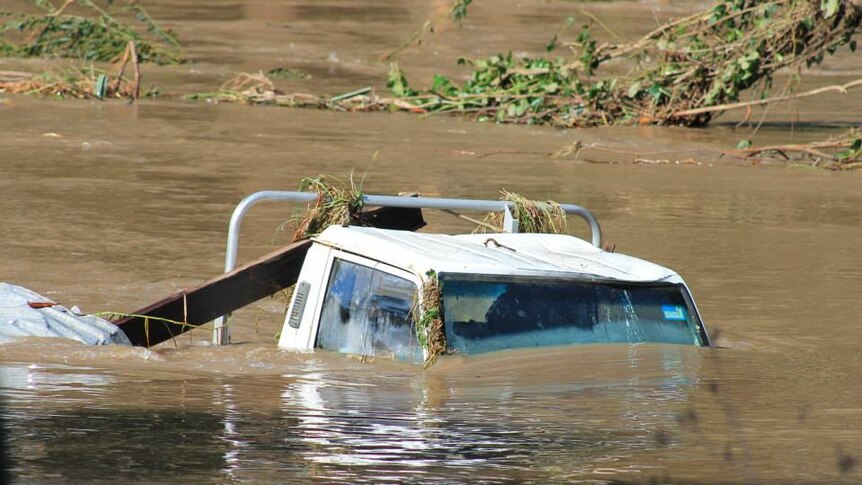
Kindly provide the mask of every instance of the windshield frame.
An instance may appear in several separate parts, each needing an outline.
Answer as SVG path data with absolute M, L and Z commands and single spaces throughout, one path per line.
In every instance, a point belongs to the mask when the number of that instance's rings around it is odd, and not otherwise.
M 588 274 L 565 276 L 556 276 L 512 274 L 484 274 L 448 272 L 438 273 L 441 289 L 441 316 L 445 322 L 446 281 L 454 280 L 468 282 L 508 283 L 553 284 L 573 283 L 580 285 L 589 285 L 623 289 L 668 289 L 672 288 L 680 291 L 696 331 L 701 347 L 711 347 L 712 345 L 697 307 L 686 284 L 677 276 L 678 281 L 661 280 L 657 281 L 632 281 L 603 278 Z M 571 343 L 562 345 L 587 345 Z M 450 340 L 447 329 L 447 340 Z

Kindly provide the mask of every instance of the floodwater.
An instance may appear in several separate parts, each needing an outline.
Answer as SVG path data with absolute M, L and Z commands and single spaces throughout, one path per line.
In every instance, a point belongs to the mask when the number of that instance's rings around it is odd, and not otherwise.
M 390 362 L 361 363 L 330 353 L 294 354 L 277 350 L 274 338 L 283 318 L 284 300 L 268 299 L 235 313 L 235 346 L 211 347 L 206 329 L 150 350 L 33 340 L 0 346 L 0 396 L 14 478 L 21 483 L 233 483 L 237 482 L 330 483 L 788 483 L 858 483 L 862 478 L 862 352 L 860 244 L 862 237 L 862 174 L 744 165 L 714 154 L 751 134 L 727 117 L 708 129 L 639 128 L 574 131 L 474 123 L 447 117 L 422 118 L 404 114 L 350 114 L 164 100 L 133 103 L 56 101 L 7 96 L 0 104 L 0 277 L 86 311 L 128 312 L 220 273 L 229 212 L 244 195 L 263 189 L 293 190 L 301 178 L 322 173 L 363 178 L 366 194 L 417 191 L 430 195 L 495 198 L 499 189 L 583 205 L 594 211 L 617 250 L 677 269 L 690 285 L 718 349 L 651 345 L 583 347 L 444 359 L 429 370 Z M 312 79 L 279 82 L 284 89 L 334 94 L 370 84 L 381 89 L 387 66 L 375 59 L 451 3 L 447 1 L 168 2 L 146 1 L 153 15 L 178 32 L 196 63 L 165 68 L 144 67 L 144 78 L 171 92 L 209 91 L 236 72 L 288 67 L 306 70 Z M 491 2 L 475 1 L 463 29 L 445 27 L 402 55 L 401 65 L 420 86 L 434 71 L 458 75 L 455 58 L 510 50 L 538 53 L 568 15 L 595 14 L 621 37 L 644 33 L 660 19 L 690 13 L 697 5 L 686 2 Z M 771 109 L 756 139 L 760 143 L 818 136 L 859 119 L 862 103 L 858 95 L 828 96 Z M 271 249 L 279 223 L 293 215 L 293 207 L 267 203 L 253 209 L 244 226 L 239 260 L 244 262 Z M 809 86 L 843 83 L 860 75 L 859 59 L 842 53 L 807 77 Z M 574 140 L 615 150 L 589 150 L 578 160 L 547 157 Z M 443 232 L 470 228 L 452 216 L 430 213 L 427 219 Z M 0 70 L 34 66 L 35 61 L 0 60 Z M 632 152 L 662 163 L 631 165 Z

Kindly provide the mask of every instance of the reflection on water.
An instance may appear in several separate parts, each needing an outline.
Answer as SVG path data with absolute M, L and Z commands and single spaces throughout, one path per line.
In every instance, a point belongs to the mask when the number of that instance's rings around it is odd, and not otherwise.
M 406 365 L 390 364 L 380 366 L 348 363 L 340 356 L 310 357 L 286 375 L 271 367 L 272 375 L 147 381 L 134 374 L 61 366 L 5 365 L 2 395 L 10 399 L 8 431 L 15 461 L 13 470 L 22 481 L 40 481 L 57 475 L 74 482 L 104 479 L 172 481 L 179 475 L 202 482 L 319 479 L 329 482 L 360 483 L 405 482 L 421 479 L 454 483 L 540 482 L 593 473 L 598 468 L 611 470 L 628 455 L 656 447 L 654 429 L 672 426 L 676 410 L 696 387 L 702 351 L 693 348 L 636 346 L 627 350 L 589 349 L 579 355 L 568 349 L 549 349 L 552 359 L 567 368 L 587 359 L 596 370 L 589 375 L 563 372 L 537 380 L 532 373 L 547 365 L 547 358 L 532 352 L 514 352 L 487 358 L 453 359 L 436 372 L 426 373 Z M 477 377 L 487 366 L 522 370 Z M 65 399 L 72 385 L 82 388 L 75 400 Z M 650 467 L 628 466 L 628 472 L 646 472 Z
M 216 482 L 220 471 L 225 469 L 226 444 L 221 441 L 222 418 L 207 413 L 170 410 L 151 412 L 144 410 L 129 411 L 76 409 L 67 411 L 58 410 L 42 416 L 32 414 L 20 421 L 13 411 L 9 433 L 14 460 L 13 471 L 22 482 L 39 481 L 55 477 L 74 482 L 109 481 L 114 483 L 132 481 L 160 482 L 181 476 L 196 482 L 205 481 Z

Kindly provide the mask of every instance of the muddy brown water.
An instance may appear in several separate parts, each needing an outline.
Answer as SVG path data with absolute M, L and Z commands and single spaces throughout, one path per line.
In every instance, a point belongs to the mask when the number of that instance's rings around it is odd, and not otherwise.
M 236 313 L 235 346 L 214 348 L 205 329 L 154 349 L 94 348 L 58 341 L 31 340 L 0 346 L 0 393 L 14 475 L 20 483 L 161 482 L 483 483 L 640 482 L 708 483 L 857 482 L 862 478 L 862 419 L 859 243 L 862 239 L 862 175 L 776 167 L 753 168 L 715 156 L 714 151 L 748 135 L 728 118 L 706 130 L 639 128 L 569 132 L 395 114 L 346 114 L 161 100 L 135 103 L 65 102 L 7 96 L 0 105 L 0 277 L 88 311 L 130 311 L 220 272 L 229 211 L 245 194 L 264 189 L 294 190 L 301 177 L 322 173 L 364 176 L 367 193 L 414 191 L 441 196 L 494 198 L 499 188 L 584 205 L 595 212 L 617 250 L 667 265 L 685 276 L 720 350 L 656 345 L 582 347 L 447 358 L 427 371 L 391 362 L 360 363 L 330 353 L 294 354 L 277 350 L 273 336 L 280 328 L 285 303 L 277 297 Z M 366 85 L 380 86 L 387 66 L 374 60 L 450 2 L 181 2 L 151 1 L 151 12 L 180 33 L 196 63 L 160 69 L 145 66 L 145 75 L 179 92 L 209 90 L 235 72 L 286 66 L 311 72 L 311 80 L 282 81 L 287 88 L 335 93 Z M 670 2 L 499 2 L 492 8 L 477 1 L 462 29 L 448 28 L 403 56 L 402 66 L 420 82 L 438 71 L 457 75 L 454 58 L 510 49 L 539 52 L 565 16 L 587 8 L 622 36 L 643 33 L 660 18 L 692 12 L 694 4 Z M 818 135 L 860 118 L 859 95 L 821 98 L 772 110 L 758 135 L 760 142 Z M 277 227 L 294 209 L 267 203 L 253 209 L 242 234 L 240 262 L 270 250 Z M 839 83 L 859 76 L 859 59 L 843 53 L 806 80 L 811 86 Z M 667 164 L 630 165 L 631 154 L 594 150 L 579 160 L 546 157 L 573 140 L 641 154 Z M 441 232 L 470 229 L 448 215 L 427 215 Z M 2 60 L 0 69 L 33 65 L 32 61 Z

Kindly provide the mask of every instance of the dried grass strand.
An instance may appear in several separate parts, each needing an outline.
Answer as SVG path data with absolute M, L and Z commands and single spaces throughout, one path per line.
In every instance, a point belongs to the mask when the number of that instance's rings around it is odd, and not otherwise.
M 551 200 L 532 200 L 515 193 L 505 190 L 501 190 L 501 200 L 512 203 L 512 216 L 518 220 L 518 232 L 523 233 L 563 234 L 567 233 L 567 217 L 565 212 L 559 204 Z M 489 212 L 474 232 L 479 233 L 489 233 L 488 227 L 499 228 L 496 232 L 502 232 L 504 215 L 501 211 Z

